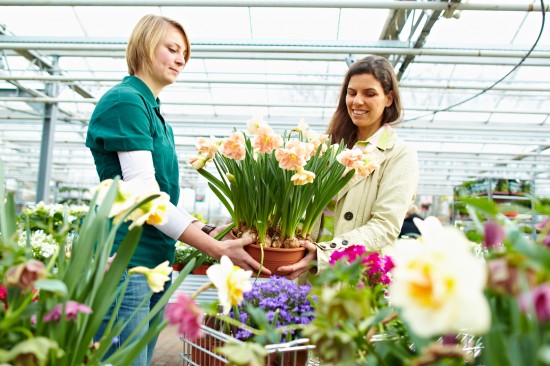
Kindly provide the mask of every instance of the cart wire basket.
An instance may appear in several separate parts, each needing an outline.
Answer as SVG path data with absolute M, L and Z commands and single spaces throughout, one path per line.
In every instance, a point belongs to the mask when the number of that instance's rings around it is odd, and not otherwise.
M 183 351 L 180 355 L 184 366 L 221 366 L 229 363 L 226 357 L 221 354 L 216 352 L 216 348 L 221 347 L 228 342 L 243 343 L 243 342 L 206 325 L 202 325 L 201 328 L 204 334 L 204 337 L 191 341 L 184 336 L 179 337 L 183 343 Z M 308 339 L 303 338 L 283 343 L 268 345 L 264 347 L 268 354 L 265 360 L 265 365 L 270 366 L 314 366 L 319 364 L 311 354 L 311 351 L 316 347 L 310 344 Z

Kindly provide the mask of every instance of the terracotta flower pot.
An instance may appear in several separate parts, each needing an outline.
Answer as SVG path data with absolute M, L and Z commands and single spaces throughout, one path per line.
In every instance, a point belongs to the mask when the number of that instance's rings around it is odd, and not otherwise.
M 192 272 L 193 274 L 198 275 L 206 275 L 206 270 L 211 266 L 208 264 L 202 264 L 194 270 Z
M 262 250 L 260 246 L 255 244 L 250 244 L 244 247 L 245 251 L 253 258 L 265 267 L 271 271 L 271 273 L 276 275 L 279 267 L 293 264 L 301 260 L 306 255 L 306 250 L 304 247 L 292 248 L 283 248 L 263 247 L 264 256 L 262 264 L 261 255 Z
M 184 267 L 183 264 L 181 264 L 173 263 L 172 266 L 173 270 L 176 271 L 180 272 Z

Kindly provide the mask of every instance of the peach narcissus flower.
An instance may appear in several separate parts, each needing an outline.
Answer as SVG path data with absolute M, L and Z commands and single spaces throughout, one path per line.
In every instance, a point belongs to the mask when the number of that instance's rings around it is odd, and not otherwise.
M 245 140 L 243 134 L 240 132 L 234 132 L 227 138 L 223 140 L 221 147 L 221 151 L 223 155 L 229 158 L 236 160 L 241 160 L 245 158 L 246 154 Z
M 195 146 L 197 150 L 201 156 L 207 159 L 212 159 L 218 150 L 219 144 L 214 138 L 212 138 L 208 139 L 203 137 L 199 137 Z
M 361 150 L 359 149 L 353 149 L 349 150 L 345 150 L 338 154 L 336 158 L 338 162 L 345 166 L 349 169 L 354 169 L 357 163 L 361 161 L 363 158 L 363 154 Z
M 204 168 L 206 164 L 209 160 L 210 159 L 205 156 L 201 155 L 194 155 L 189 158 L 189 164 L 196 170 L 198 170 Z
M 291 178 L 291 181 L 296 185 L 304 185 L 313 182 L 315 178 L 315 174 L 302 168 L 298 168 L 296 175 L 295 173 Z
M 215 264 L 209 267 L 206 273 L 209 279 L 216 288 L 217 288 L 219 301 L 223 308 L 223 314 L 227 315 L 233 306 L 242 303 L 244 292 L 251 291 L 252 285 L 249 280 L 252 275 L 252 271 L 246 271 L 239 267 L 234 265 L 227 256 L 222 256 L 219 264 Z
M 168 260 L 151 269 L 142 266 L 138 266 L 131 268 L 128 272 L 130 275 L 135 274 L 142 274 L 145 276 L 149 286 L 152 291 L 156 293 L 160 292 L 164 289 L 164 285 L 170 278 L 169 276 L 172 271 L 172 267 L 170 266 Z
M 259 153 L 270 153 L 274 150 L 282 146 L 283 141 L 281 136 L 277 134 L 271 133 L 260 133 L 255 136 L 253 144 L 255 151 Z
M 291 145 L 287 144 L 284 148 L 278 148 L 275 152 L 275 156 L 281 168 L 287 170 L 297 170 L 305 166 L 309 157 L 309 150 L 303 145 L 297 144 Z

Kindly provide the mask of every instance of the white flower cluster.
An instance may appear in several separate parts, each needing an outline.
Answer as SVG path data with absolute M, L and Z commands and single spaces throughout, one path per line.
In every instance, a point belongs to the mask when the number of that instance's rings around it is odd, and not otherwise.
M 51 234 L 47 234 L 42 230 L 35 230 L 31 235 L 30 244 L 34 258 L 38 260 L 45 261 L 58 251 L 59 245 Z M 27 244 L 27 236 L 26 231 L 20 231 L 19 236 L 18 244 L 24 248 Z

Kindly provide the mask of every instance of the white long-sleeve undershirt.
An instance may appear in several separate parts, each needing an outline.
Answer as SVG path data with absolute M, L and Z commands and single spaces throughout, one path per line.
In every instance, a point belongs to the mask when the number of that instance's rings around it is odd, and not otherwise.
M 137 151 L 130 151 L 118 152 L 119 159 L 122 173 L 122 180 L 143 186 L 143 188 L 148 187 L 155 181 L 155 171 L 151 151 L 139 150 Z M 178 240 L 187 227 L 193 222 L 198 220 L 185 210 L 181 209 L 169 202 L 167 213 L 167 222 L 164 224 L 152 224 L 160 231 L 173 239 Z

